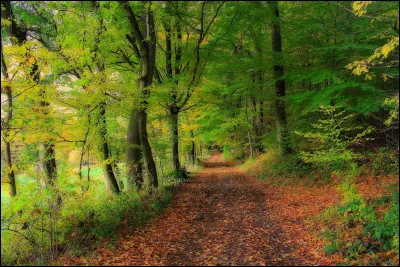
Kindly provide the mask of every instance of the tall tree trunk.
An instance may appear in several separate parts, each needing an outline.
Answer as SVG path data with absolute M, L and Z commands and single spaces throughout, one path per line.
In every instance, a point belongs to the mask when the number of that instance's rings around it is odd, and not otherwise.
M 99 128 L 100 149 L 102 161 L 103 172 L 108 188 L 114 193 L 119 193 L 120 191 L 117 180 L 115 176 L 110 158 L 110 151 L 108 142 L 107 138 L 108 132 L 107 134 L 106 119 L 105 115 L 106 113 L 106 103 L 102 102 L 100 105 L 100 115 L 98 120 Z
M 177 92 L 179 73 L 180 75 L 181 41 L 181 32 L 179 23 L 175 23 L 177 34 L 177 39 L 175 43 L 175 66 L 174 70 L 175 74 L 174 78 L 172 63 L 172 44 L 171 40 L 172 34 L 172 30 L 165 21 L 164 26 L 166 33 L 166 72 L 167 76 L 170 80 L 174 80 L 174 86 L 171 91 L 171 100 L 169 106 L 168 106 L 171 119 L 171 137 L 172 159 L 173 167 L 176 173 L 179 178 L 187 179 L 187 175 L 184 170 L 182 170 L 179 158 L 179 139 L 178 126 L 179 128 L 178 119 L 180 109 L 178 106 Z M 169 4 L 167 7 L 170 8 Z
M 293 153 L 293 150 L 291 146 L 287 124 L 285 104 L 285 80 L 281 78 L 284 74 L 284 69 L 283 65 L 281 35 L 280 28 L 279 15 L 278 2 L 274 1 L 269 1 L 269 3 L 271 10 L 274 15 L 271 32 L 272 32 L 272 44 L 273 58 L 274 62 L 273 69 L 275 82 L 276 98 L 276 119 L 277 135 L 277 139 L 280 149 L 280 153 L 284 155 Z
M 143 155 L 145 160 L 146 168 L 148 172 L 149 185 L 155 188 L 159 187 L 158 186 L 158 179 L 156 166 L 148 138 L 147 129 L 146 127 L 147 123 L 147 111 L 143 108 L 141 111 L 140 109 L 139 129 L 140 135 L 140 139 L 143 151 Z
M 46 184 L 53 186 L 55 180 L 57 176 L 57 170 L 56 165 L 54 145 L 52 140 L 47 140 L 39 142 L 39 163 L 42 167 L 43 170 L 46 177 Z M 49 104 L 46 100 L 38 100 L 35 104 L 38 108 L 39 112 L 46 118 L 48 114 L 48 110 Z M 32 79 L 36 84 L 40 84 L 40 74 L 38 64 L 34 63 L 30 74 Z M 45 98 L 45 90 L 41 87 L 39 94 L 40 97 Z
M 154 20 L 153 14 L 149 6 L 144 17 L 143 15 L 143 32 L 146 39 L 141 42 L 146 42 L 146 49 L 142 48 L 142 56 L 140 61 L 141 65 L 141 78 L 139 84 L 141 87 L 142 99 L 143 97 L 142 107 L 140 111 L 139 130 L 144 159 L 148 173 L 148 182 L 149 186 L 156 188 L 158 187 L 158 178 L 156 166 L 148 138 L 147 127 L 147 110 L 148 104 L 147 100 L 150 95 L 149 87 L 151 86 L 155 67 L 156 43 Z
M 6 169 L 7 181 L 9 184 L 9 193 L 12 198 L 17 194 L 16 188 L 15 175 L 12 161 L 11 142 L 13 142 L 9 139 L 10 127 L 11 121 L 13 117 L 13 113 L 12 92 L 10 86 L 5 86 L 1 88 L 1 93 L 5 93 L 6 97 L 7 106 L 6 115 L 1 124 L 2 125 L 2 129 L 3 138 L 5 145 Z M 4 57 L 2 44 L 4 40 L 1 40 L 1 62 L 2 74 L 6 82 L 9 78 L 8 72 Z
M 175 170 L 180 170 L 181 168 L 179 160 L 179 149 L 178 144 L 179 142 L 178 137 L 179 139 L 178 130 L 178 126 L 179 128 L 178 121 L 178 113 L 171 113 L 171 124 L 172 144 L 172 149 L 173 163 Z
M 11 153 L 11 142 L 5 142 L 5 153 L 7 166 L 6 167 L 7 177 L 7 181 L 9 185 L 9 193 L 11 197 L 17 196 L 15 195 L 17 194 L 16 187 L 15 174 L 13 168 Z
M 126 158 L 127 180 L 127 190 L 135 188 L 139 191 L 142 187 L 144 180 L 143 181 L 142 160 L 142 153 L 140 137 L 139 128 L 140 113 L 139 109 L 134 109 L 131 113 L 129 121 L 128 132 L 127 137 Z
M 250 133 L 249 120 L 248 113 L 248 109 L 247 98 L 245 101 L 245 107 L 246 121 L 247 131 L 249 146 L 250 154 L 251 158 L 254 158 L 254 156 L 252 140 Z
M 40 164 L 42 167 L 46 177 L 46 185 L 48 185 L 53 186 L 55 180 L 57 176 L 56 167 L 55 154 L 54 145 L 48 142 L 44 141 L 39 143 L 39 156 Z
M 9 139 L 11 122 L 13 118 L 13 101 L 12 92 L 10 86 L 1 86 L 1 93 L 5 93 L 6 97 L 7 109 L 5 118 L 1 122 L 2 127 L 1 131 L 5 146 L 6 169 L 7 181 L 9 184 L 9 195 L 12 197 L 16 196 L 17 193 L 16 186 L 15 174 L 13 166 L 12 155 L 12 140 Z M 16 23 L 13 19 L 13 15 L 11 7 L 10 1 L 5 1 L 1 3 L 4 7 L 1 11 L 1 17 L 5 19 L 11 19 L 11 27 L 7 27 L 6 29 L 9 35 L 16 38 L 18 44 L 22 44 L 25 39 L 25 32 L 20 31 L 20 30 Z M 2 34 L 1 43 L 1 68 L 2 76 L 6 82 L 9 78 L 8 70 L 5 61 L 3 51 L 3 36 Z
M 172 147 L 172 151 L 173 165 L 177 175 L 181 178 L 183 179 L 187 179 L 187 175 L 185 171 L 183 171 L 180 164 L 179 155 L 179 132 L 178 115 L 179 113 L 171 111 L 170 116 L 171 114 L 171 137 L 172 143 L 171 141 Z
M 259 142 L 258 148 L 259 152 L 262 152 L 264 149 L 264 147 L 262 143 L 262 137 L 264 133 L 264 102 L 265 101 L 261 100 L 259 102 L 259 107 L 258 126 L 258 132 L 259 136 L 258 137 L 259 139 L 258 144 Z M 260 93 L 261 91 L 262 93 L 264 88 L 263 83 L 263 72 L 264 71 L 260 70 L 258 72 L 258 81 Z
M 191 149 L 190 154 L 191 162 L 194 166 L 195 165 L 196 159 L 196 147 L 194 139 L 194 133 L 192 129 L 190 131 L 191 140 L 192 138 L 191 145 Z
M 11 87 L 7 86 L 2 88 L 2 92 L 4 91 L 6 95 L 7 109 L 7 114 L 6 118 L 2 122 L 2 127 L 3 137 L 5 145 L 6 168 L 7 181 L 9 184 L 9 193 L 12 198 L 17 194 L 16 188 L 15 175 L 12 161 L 11 146 L 11 142 L 13 142 L 9 139 L 10 127 L 10 123 L 12 119 L 12 96 Z
M 106 180 L 107 186 L 113 193 L 119 193 L 120 189 L 113 169 L 112 163 L 110 159 L 110 152 L 109 145 L 107 137 L 108 137 L 106 118 L 106 103 L 104 99 L 99 105 L 100 113 L 97 124 L 100 126 L 99 134 L 100 140 L 100 151 L 103 162 L 102 161 L 103 173 Z M 103 61 L 101 59 L 99 51 L 99 46 L 101 35 L 103 31 L 104 24 L 103 23 L 103 19 L 99 13 L 99 20 L 100 24 L 99 29 L 97 33 L 96 41 L 94 50 L 95 52 L 95 63 L 97 73 L 101 73 L 102 81 L 103 83 L 106 82 L 105 69 Z M 92 6 L 94 11 L 98 14 L 99 6 L 98 1 L 91 1 Z M 103 92 L 103 96 L 105 97 L 105 92 Z
M 150 94 L 148 87 L 152 84 L 153 72 L 154 72 L 156 47 L 155 36 L 154 21 L 152 12 L 149 5 L 146 9 L 146 13 L 142 16 L 141 27 L 128 1 L 121 1 L 119 2 L 128 17 L 131 28 L 131 33 L 134 38 L 128 38 L 134 48 L 135 55 L 140 60 L 140 76 L 138 80 L 138 88 L 142 98 L 141 105 L 133 110 L 130 117 L 127 138 L 128 144 L 126 152 L 127 166 L 128 188 L 134 184 L 140 191 L 143 183 L 142 160 L 142 152 L 146 164 L 149 180 L 149 186 L 158 187 L 158 181 L 157 172 L 147 134 L 147 99 Z

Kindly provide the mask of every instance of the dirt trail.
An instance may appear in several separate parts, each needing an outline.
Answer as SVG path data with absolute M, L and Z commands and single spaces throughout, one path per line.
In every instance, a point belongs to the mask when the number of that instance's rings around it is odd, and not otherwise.
M 143 227 L 124 237 L 112 252 L 107 248 L 100 248 L 96 257 L 91 259 L 85 259 L 85 263 L 91 265 L 283 265 L 324 264 L 321 254 L 312 248 L 315 244 L 308 241 L 301 236 L 285 231 L 285 224 L 298 225 L 300 221 L 294 222 L 280 221 L 279 211 L 271 207 L 268 190 L 257 180 L 245 174 L 221 159 L 221 154 L 216 154 L 203 164 L 207 167 L 196 176 L 180 186 L 172 202 L 163 215 L 150 222 Z

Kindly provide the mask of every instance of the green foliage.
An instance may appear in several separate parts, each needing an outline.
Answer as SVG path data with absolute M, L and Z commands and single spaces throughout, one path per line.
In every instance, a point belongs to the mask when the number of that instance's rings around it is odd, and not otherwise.
M 369 158 L 371 162 L 369 163 L 367 167 L 370 167 L 371 174 L 374 175 L 398 175 L 399 173 L 399 158 L 398 154 L 394 153 L 391 149 L 387 148 L 380 148 L 377 152 L 368 154 L 368 158 Z
M 297 104 L 304 107 L 300 113 L 305 114 L 318 110 L 321 105 L 328 106 L 333 102 L 338 106 L 342 107 L 345 111 L 353 112 L 366 115 L 380 110 L 384 102 L 384 95 L 382 91 L 367 83 L 355 81 L 344 81 L 339 79 L 339 80 L 325 87 L 323 91 L 310 91 L 298 93 L 288 97 Z M 353 96 L 357 94 L 357 98 Z
M 9 264 L 14 265 L 28 260 L 33 262 L 35 260 L 44 262 L 48 260 L 46 251 L 52 241 L 75 255 L 80 255 L 89 251 L 94 247 L 87 244 L 95 245 L 101 239 L 113 237 L 122 228 L 139 226 L 163 210 L 171 200 L 173 187 L 164 182 L 165 186 L 150 195 L 144 194 L 122 194 L 113 196 L 101 193 L 105 190 L 103 183 L 95 176 L 91 178 L 97 180 L 97 184 L 92 183 L 88 191 L 79 192 L 79 181 L 73 184 L 65 182 L 59 190 L 62 197 L 63 205 L 57 208 L 57 193 L 48 190 L 40 191 L 40 185 L 34 182 L 26 185 L 23 191 L 14 198 L 12 202 L 2 203 L 2 264 Z M 49 231 L 54 231 L 54 237 L 49 236 Z M 20 234 L 16 236 L 14 231 Z M 45 229 L 43 233 L 40 229 Z
M 259 156 L 257 159 L 248 159 L 241 167 L 244 171 L 257 178 L 273 185 L 290 185 L 303 184 L 307 186 L 311 186 L 317 183 L 325 183 L 326 181 L 322 180 L 318 169 L 313 168 L 312 164 L 305 163 L 298 154 L 291 155 L 284 157 L 275 152 L 270 152 Z
M 362 262 L 358 261 L 358 264 L 365 264 L 372 265 L 377 264 L 373 257 L 368 257 L 368 255 L 373 255 L 376 253 L 389 252 L 394 251 L 398 256 L 399 250 L 398 242 L 399 238 L 399 203 L 397 190 L 393 192 L 392 199 L 390 202 L 390 208 L 382 214 L 378 215 L 378 206 L 367 204 L 359 195 L 355 194 L 353 189 L 347 188 L 347 200 L 341 204 L 330 209 L 325 212 L 324 218 L 330 226 L 330 229 L 324 231 L 323 235 L 327 243 L 325 247 L 325 252 L 329 255 L 335 253 L 342 253 L 349 260 L 367 260 Z M 389 258 L 387 263 L 390 264 Z
M 183 169 L 199 170 L 190 157 L 193 145 L 197 163 L 208 158 L 212 147 L 222 147 L 225 159 L 250 159 L 242 166 L 259 178 L 274 183 L 295 184 L 299 182 L 311 185 L 328 181 L 334 170 L 345 178 L 340 189 L 346 200 L 334 210 L 336 218 L 343 218 L 344 224 L 328 235 L 331 242 L 326 249 L 328 253 L 345 249 L 352 259 L 365 252 L 397 249 L 398 233 L 393 228 L 398 222 L 398 199 L 382 216 L 356 192 L 353 180 L 360 170 L 356 164 L 368 162 L 363 168 L 375 175 L 398 174 L 398 95 L 399 73 L 398 1 L 376 2 L 292 1 L 279 3 L 283 49 L 278 60 L 271 47 L 271 24 L 277 21 L 266 2 L 187 2 L 147 3 L 131 1 L 128 5 L 137 18 L 143 18 L 147 7 L 153 13 L 156 39 L 155 67 L 153 81 L 144 94 L 138 90 L 145 63 L 135 49 L 143 45 L 132 30 L 131 22 L 121 3 L 112 1 L 85 2 L 73 1 L 11 1 L 10 18 L 2 18 L 2 92 L 11 89 L 12 104 L 4 102 L 2 93 L 2 160 L 6 142 L 11 142 L 12 166 L 2 167 L 2 245 L 2 263 L 9 264 L 32 262 L 43 264 L 54 255 L 54 241 L 65 251 L 73 250 L 78 253 L 87 244 L 116 234 L 120 228 L 139 225 L 164 209 L 171 198 L 169 187 L 182 181 L 181 172 L 173 170 L 169 118 L 170 110 L 179 106 L 179 156 Z M 160 190 L 150 193 L 109 195 L 100 166 L 112 162 L 122 192 L 127 183 L 124 165 L 129 116 L 134 108 L 146 108 L 147 119 L 146 128 L 160 183 Z M 291 144 L 299 154 L 278 156 L 276 101 L 274 70 L 276 63 L 284 67 L 286 115 Z M 54 145 L 57 176 L 53 186 L 46 182 L 39 146 L 44 144 Z M 363 233 L 351 242 L 342 243 L 340 237 L 351 224 L 360 225 Z M 17 196 L 11 199 L 6 192 L 10 168 L 17 174 Z M 167 30 L 170 26 L 172 73 L 167 74 Z M 21 30 L 28 38 L 18 43 L 15 30 Z M 109 152 L 104 160 L 103 144 L 108 144 Z M 365 246 L 365 235 L 374 245 Z M 106 115 L 100 115 L 100 106 L 104 107 Z M 12 117 L 6 122 L 6 113 Z
M 223 148 L 223 155 L 224 159 L 232 159 L 233 155 L 232 156 L 232 151 L 230 145 L 224 145 Z
M 340 253 L 350 260 L 354 260 L 360 264 L 365 264 L 372 265 L 376 264 L 373 258 L 367 256 L 375 253 L 395 251 L 398 255 L 399 217 L 399 200 L 398 187 L 393 191 L 392 196 L 389 200 L 389 209 L 382 214 L 381 209 L 383 204 L 379 202 L 366 202 L 362 196 L 358 193 L 353 179 L 358 176 L 359 172 L 358 168 L 353 163 L 352 171 L 348 172 L 344 182 L 340 185 L 338 189 L 344 197 L 342 203 L 338 204 L 333 207 L 326 210 L 322 217 L 329 226 L 322 234 L 326 241 L 325 252 L 329 255 L 335 253 Z M 361 260 L 365 260 L 366 255 L 367 261 L 362 263 Z M 385 195 L 381 199 L 385 200 Z
M 295 132 L 298 134 L 312 141 L 313 143 L 313 152 L 301 151 L 302 159 L 307 163 L 312 163 L 321 168 L 323 167 L 333 170 L 340 170 L 345 171 L 355 159 L 359 157 L 359 154 L 353 152 L 350 148 L 351 145 L 359 143 L 364 139 L 368 141 L 371 138 L 364 138 L 373 131 L 373 127 L 369 127 L 360 132 L 361 126 L 352 126 L 349 123 L 350 119 L 355 116 L 352 114 L 346 116 L 345 111 L 337 111 L 337 108 L 333 106 L 321 106 L 320 111 L 325 115 L 325 119 L 319 119 L 317 123 L 311 124 L 316 131 L 307 133 Z
M 398 95 L 390 98 L 386 98 L 384 102 L 385 108 L 386 106 L 389 110 L 389 118 L 384 122 L 386 126 L 389 126 L 393 124 L 397 121 L 398 124 L 399 118 L 399 97 Z
M 370 237 L 375 241 L 373 249 L 380 251 L 390 251 L 391 249 L 395 249 L 396 253 L 399 254 L 399 193 L 396 189 L 393 193 L 391 201 L 391 205 L 390 209 L 383 214 L 381 220 L 369 220 L 365 227 L 365 231 L 366 235 Z

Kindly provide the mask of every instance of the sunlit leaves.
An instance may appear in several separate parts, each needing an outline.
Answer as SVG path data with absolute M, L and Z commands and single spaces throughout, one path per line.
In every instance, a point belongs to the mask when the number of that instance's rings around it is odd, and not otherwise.
M 353 6 L 352 5 L 354 11 L 356 15 L 360 16 L 364 15 L 367 11 L 366 10 L 368 6 L 373 2 L 371 1 L 354 1 Z
M 384 122 L 386 126 L 389 126 L 394 122 L 399 120 L 399 95 L 397 94 L 396 96 L 388 98 L 385 99 L 384 104 L 386 107 L 390 108 L 389 115 L 388 119 Z

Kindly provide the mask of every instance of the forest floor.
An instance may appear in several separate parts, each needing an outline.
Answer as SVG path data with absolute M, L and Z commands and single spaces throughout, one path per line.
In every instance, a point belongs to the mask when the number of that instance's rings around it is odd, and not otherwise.
M 172 202 L 160 216 L 130 233 L 123 233 L 115 245 L 109 246 L 106 241 L 95 251 L 85 257 L 70 258 L 66 257 L 57 260 L 60 265 L 333 265 L 341 259 L 324 256 L 322 241 L 315 238 L 315 224 L 305 219 L 335 202 L 336 196 L 326 192 L 299 198 L 294 197 L 299 192 L 291 192 L 292 196 L 285 194 L 283 190 L 267 186 L 254 178 L 243 173 L 230 162 L 222 161 L 222 154 L 215 154 L 203 164 L 206 168 L 195 177 L 179 186 Z M 329 199 L 320 199 L 320 195 L 328 195 Z

